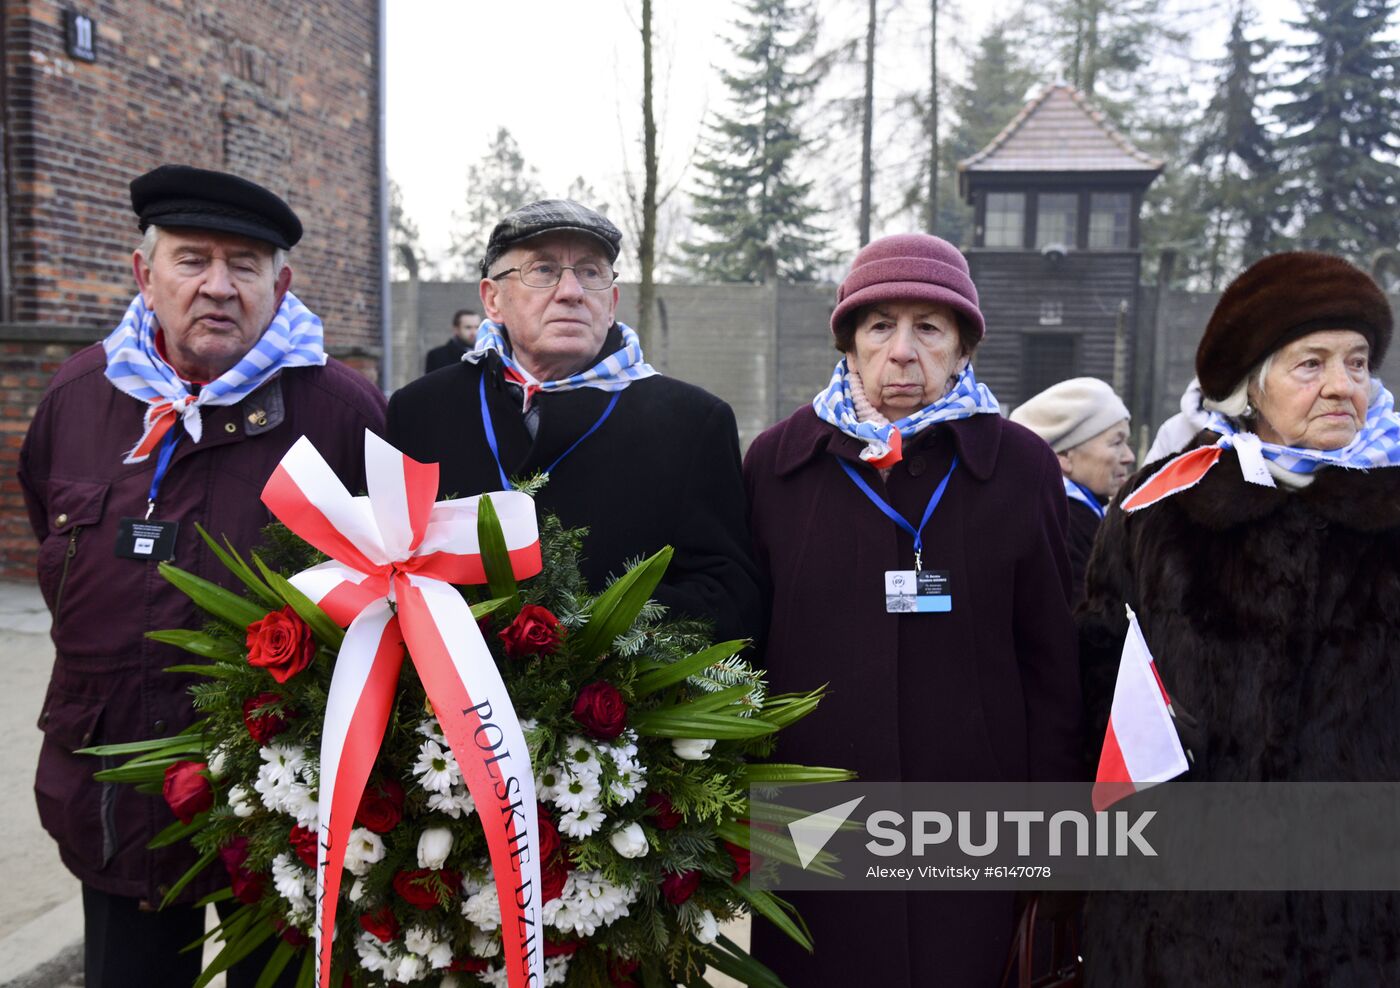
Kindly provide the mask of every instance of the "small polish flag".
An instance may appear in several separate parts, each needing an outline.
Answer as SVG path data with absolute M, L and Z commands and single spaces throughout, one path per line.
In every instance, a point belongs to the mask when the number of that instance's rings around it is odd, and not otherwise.
M 1179 776 L 1188 770 L 1189 764 L 1173 722 L 1175 716 L 1134 612 L 1128 607 L 1129 626 L 1123 648 L 1112 705 L 1092 795 L 1094 810 L 1101 811 L 1126 796 Z

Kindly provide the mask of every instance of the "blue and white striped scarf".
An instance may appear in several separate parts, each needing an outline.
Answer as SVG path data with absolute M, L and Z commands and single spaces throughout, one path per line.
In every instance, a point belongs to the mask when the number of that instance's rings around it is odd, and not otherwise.
M 158 352 L 156 345 L 157 318 L 137 294 L 119 324 L 102 343 L 107 357 L 106 378 L 119 390 L 148 404 L 142 437 L 124 459 L 125 463 L 143 462 L 178 417 L 193 442 L 202 439 L 200 407 L 235 405 L 285 367 L 323 366 L 328 358 L 324 350 L 322 321 L 289 291 L 263 334 L 239 362 L 192 397 L 185 382 Z
M 1086 488 L 1073 481 L 1067 476 L 1062 477 L 1067 498 L 1072 501 L 1076 501 L 1087 506 L 1101 519 L 1105 518 L 1106 511 L 1102 503 Z
M 940 399 L 900 420 L 882 425 L 860 421 L 855 410 L 849 385 L 847 357 L 843 357 L 837 362 L 829 385 L 814 397 L 812 406 L 818 417 L 843 433 L 867 444 L 860 454 L 861 459 L 870 462 L 882 460 L 891 453 L 890 435 L 898 430 L 902 440 L 909 440 L 931 425 L 968 418 L 978 414 L 1000 414 L 999 404 L 990 390 L 978 382 L 970 362 L 959 376 L 953 388 Z
M 1235 448 L 1240 453 L 1240 443 L 1245 447 L 1244 456 L 1250 455 L 1249 447 L 1256 446 L 1262 457 L 1282 469 L 1295 474 L 1307 475 L 1329 466 L 1366 470 L 1371 468 L 1400 466 L 1400 417 L 1395 412 L 1393 395 L 1374 377 L 1375 392 L 1367 409 L 1365 422 L 1351 443 L 1337 450 L 1321 450 L 1288 446 L 1264 442 L 1250 433 L 1240 431 L 1230 419 L 1218 412 L 1211 412 L 1205 427 L 1222 435 L 1215 445 L 1224 448 Z
M 568 391 L 588 387 L 610 392 L 624 390 L 631 382 L 659 374 L 644 358 L 639 338 L 634 330 L 622 323 L 617 323 L 624 345 L 588 369 L 558 380 L 539 381 L 512 357 L 504 326 L 485 319 L 479 326 L 473 348 L 463 355 L 462 360 L 476 364 L 492 352 L 498 353 L 505 366 L 513 372 L 523 386 L 525 407 L 535 392 L 551 393 Z

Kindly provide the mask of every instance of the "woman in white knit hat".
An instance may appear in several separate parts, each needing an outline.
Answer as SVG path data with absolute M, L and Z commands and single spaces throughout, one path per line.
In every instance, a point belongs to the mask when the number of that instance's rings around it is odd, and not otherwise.
M 1069 503 L 1068 549 L 1073 572 L 1075 603 L 1083 598 L 1084 578 L 1093 544 L 1108 502 L 1129 477 L 1135 458 L 1128 442 L 1130 412 L 1108 384 L 1095 378 L 1083 377 L 1059 382 L 1018 406 L 1009 418 L 1036 433 L 1057 453 L 1064 476 L 1064 484 Z

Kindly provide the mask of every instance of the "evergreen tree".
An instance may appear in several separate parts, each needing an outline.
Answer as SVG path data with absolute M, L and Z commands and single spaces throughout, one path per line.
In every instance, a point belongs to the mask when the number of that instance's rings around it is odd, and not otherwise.
M 799 115 L 820 79 L 820 64 L 811 58 L 816 39 L 815 17 L 809 5 L 790 0 L 744 0 L 744 15 L 735 23 L 741 38 L 730 43 L 741 68 L 719 73 L 729 93 L 730 113 L 712 118 L 697 167 L 701 173 L 700 188 L 693 196 L 693 220 L 702 237 L 681 246 L 693 273 L 705 279 L 736 282 L 771 282 L 779 277 L 797 281 L 814 279 L 825 260 L 825 232 L 816 221 L 820 209 L 811 203 L 812 182 L 797 173 L 810 142 L 802 135 Z
M 1247 6 L 1240 4 L 1233 17 L 1225 57 L 1218 63 L 1221 71 L 1214 96 L 1206 107 L 1190 163 L 1201 170 L 1202 191 L 1199 205 L 1207 220 L 1205 248 L 1199 266 L 1209 289 L 1218 288 L 1231 273 L 1243 269 L 1270 249 L 1272 238 L 1283 218 L 1278 209 L 1277 144 L 1263 122 L 1259 99 L 1268 83 L 1260 64 L 1273 52 L 1274 44 L 1245 37 L 1251 20 Z
M 468 171 L 466 206 L 452 215 L 456 228 L 452 231 L 448 253 L 461 275 L 472 281 L 479 277 L 479 267 L 491 230 L 505 214 L 522 205 L 543 197 L 535 168 L 526 164 L 518 145 L 506 127 L 500 127 L 487 152 Z
M 1400 169 L 1395 162 L 1400 115 L 1400 44 L 1386 35 L 1394 29 L 1395 0 L 1302 0 L 1302 19 L 1290 25 L 1310 36 L 1306 42 L 1288 47 L 1297 54 L 1288 66 L 1295 78 L 1280 90 L 1287 97 L 1275 110 L 1284 129 L 1282 186 L 1292 214 L 1291 239 L 1300 247 L 1336 252 L 1362 260 L 1379 248 L 1393 248 L 1400 240 L 1400 214 L 1395 207 L 1400 191 Z
M 397 280 L 419 277 L 426 261 L 420 244 L 420 234 L 417 225 L 407 214 L 403 205 L 402 189 L 391 176 L 389 182 L 390 201 L 389 207 L 390 258 L 392 276 Z

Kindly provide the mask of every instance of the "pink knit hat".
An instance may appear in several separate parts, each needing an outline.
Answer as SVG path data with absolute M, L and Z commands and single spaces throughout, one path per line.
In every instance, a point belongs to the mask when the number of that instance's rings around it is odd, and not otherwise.
M 838 290 L 838 302 L 830 320 L 833 333 L 840 337 L 840 328 L 852 318 L 859 307 L 883 301 L 927 301 L 947 304 L 959 315 L 978 342 L 985 336 L 985 323 L 978 306 L 978 295 L 963 254 L 947 241 L 927 234 L 904 234 L 884 237 L 867 245 L 855 257 L 850 271 Z

